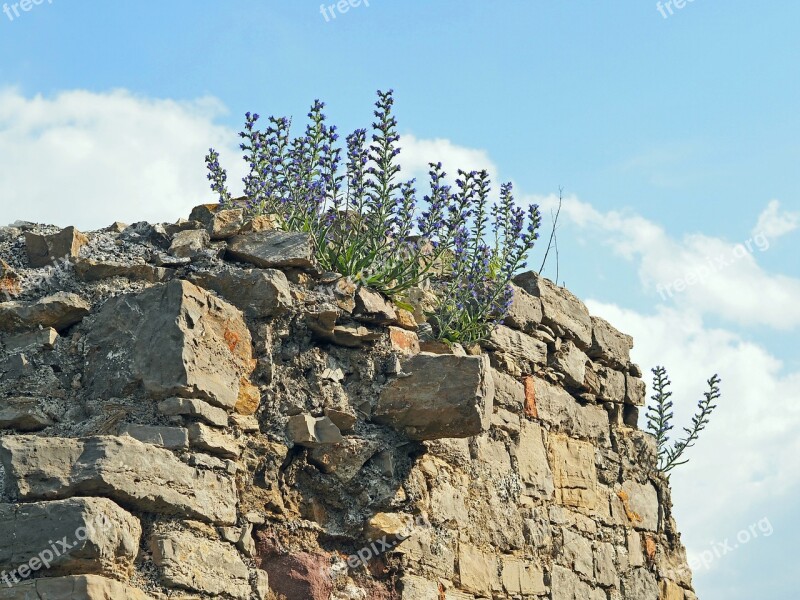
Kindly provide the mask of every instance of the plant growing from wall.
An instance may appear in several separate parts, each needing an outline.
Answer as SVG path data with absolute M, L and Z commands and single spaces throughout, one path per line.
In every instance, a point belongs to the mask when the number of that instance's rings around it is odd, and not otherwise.
M 672 393 L 669 389 L 671 382 L 668 377 L 666 370 L 663 366 L 658 366 L 652 369 L 654 394 L 652 397 L 653 403 L 648 407 L 646 415 L 647 421 L 647 429 L 655 436 L 658 450 L 658 470 L 663 473 L 667 473 L 677 466 L 687 463 L 688 459 L 683 458 L 685 451 L 696 443 L 700 433 L 707 425 L 711 414 L 717 406 L 714 402 L 720 398 L 719 378 L 717 374 L 713 375 L 707 382 L 709 389 L 698 403 L 698 408 L 692 419 L 691 426 L 683 429 L 686 436 L 670 444 L 669 432 L 673 429 L 673 403 L 671 399 Z
M 399 144 L 392 91 L 378 93 L 370 144 L 365 129 L 358 129 L 346 138 L 346 163 L 343 171 L 336 127 L 327 125 L 322 102 L 315 101 L 308 115 L 310 121 L 303 135 L 292 138 L 290 119 L 270 117 L 263 132 L 256 127 L 260 115 L 247 113 L 241 146 L 250 171 L 244 178 L 244 208 L 248 216 L 271 214 L 282 230 L 306 232 L 314 237 L 319 265 L 396 298 L 412 287 L 435 280 L 443 298 L 431 316 L 435 336 L 442 340 L 471 342 L 486 338 L 493 324 L 502 319 L 511 303 L 510 279 L 525 262 L 541 221 L 537 205 L 525 211 L 515 205 L 510 184 L 502 185 L 499 204 L 489 207 L 490 184 L 487 172 L 459 173 L 456 193 L 445 182 L 446 176 L 440 163 L 429 165 L 430 192 L 419 207 L 414 180 L 400 181 Z M 206 159 L 212 189 L 225 209 L 234 204 L 227 187 L 227 172 L 220 166 L 218 153 L 212 148 Z M 494 230 L 494 242 L 487 241 Z
M 473 343 L 486 339 L 495 325 L 501 321 L 507 313 L 513 300 L 513 293 L 510 282 L 520 267 L 524 266 L 528 254 L 537 238 L 541 218 L 538 205 L 531 205 L 527 213 L 515 205 L 510 182 L 501 186 L 499 203 L 489 207 L 490 180 L 487 171 L 465 173 L 459 170 L 457 182 L 458 191 L 453 195 L 453 203 L 464 211 L 455 235 L 452 264 L 439 285 L 439 304 L 429 317 L 436 338 L 449 342 Z M 486 242 L 490 231 L 494 232 L 494 242 Z

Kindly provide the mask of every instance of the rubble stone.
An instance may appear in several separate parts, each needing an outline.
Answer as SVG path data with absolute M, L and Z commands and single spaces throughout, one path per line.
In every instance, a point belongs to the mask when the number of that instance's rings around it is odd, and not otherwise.
M 24 233 L 28 260 L 31 267 L 38 268 L 48 266 L 63 258 L 72 258 L 77 257 L 81 247 L 88 243 L 88 238 L 74 227 L 70 226 L 55 234 L 47 235 L 41 235 L 28 231 Z
M 380 395 L 372 417 L 375 422 L 391 425 L 412 439 L 421 440 L 468 437 L 476 435 L 490 426 L 494 394 L 494 384 L 484 357 L 441 355 L 421 353 L 402 362 L 402 376 L 389 383 Z

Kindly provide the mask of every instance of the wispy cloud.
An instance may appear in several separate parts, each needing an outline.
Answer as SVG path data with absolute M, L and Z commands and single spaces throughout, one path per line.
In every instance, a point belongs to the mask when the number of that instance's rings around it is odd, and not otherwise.
M 103 227 L 116 220 L 170 221 L 187 215 L 192 206 L 213 199 L 206 184 L 203 159 L 210 145 L 219 146 L 225 163 L 233 166 L 232 178 L 237 180 L 240 160 L 234 160 L 235 132 L 216 124 L 215 120 L 226 111 L 215 98 L 203 98 L 189 102 L 143 98 L 122 90 L 105 93 L 69 91 L 50 97 L 37 96 L 27 97 L 15 89 L 0 90 L 0 154 L 3 158 L 3 167 L 0 171 L 0 202 L 4 221 L 29 220 L 91 228 Z
M 714 264 L 718 257 L 736 257 L 735 266 L 713 270 L 673 299 L 676 305 L 699 313 L 724 318 L 737 325 L 766 326 L 777 330 L 790 331 L 800 326 L 800 279 L 770 272 L 761 266 L 751 238 L 734 241 L 695 233 L 678 238 L 671 237 L 661 226 L 632 212 L 612 211 L 602 213 L 589 204 L 573 196 L 565 199 L 562 214 L 566 222 L 572 223 L 583 235 L 596 236 L 596 242 L 608 246 L 614 253 L 637 265 L 640 281 L 646 293 L 657 295 L 659 286 L 685 278 L 703 265 Z M 753 229 L 786 235 L 796 223 L 790 213 L 781 212 L 779 203 L 773 201 L 768 204 Z M 535 198 L 544 206 L 552 206 L 558 200 L 550 196 Z M 768 247 L 760 244 L 758 249 L 765 252 Z M 746 246 L 749 240 L 752 246 L 749 251 Z
M 777 200 L 771 200 L 763 211 L 759 216 L 758 221 L 753 230 L 754 234 L 762 233 L 768 237 L 774 239 L 787 234 L 797 229 L 800 224 L 800 212 L 794 212 L 781 210 L 781 203 Z

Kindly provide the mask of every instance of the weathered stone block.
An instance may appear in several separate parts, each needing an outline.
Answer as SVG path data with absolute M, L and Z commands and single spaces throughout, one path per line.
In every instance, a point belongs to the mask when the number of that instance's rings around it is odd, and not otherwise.
M 618 403 L 624 403 L 626 395 L 626 374 L 607 367 L 596 365 L 598 369 L 597 373 L 598 377 L 599 389 L 598 397 L 602 400 Z
M 356 291 L 354 296 L 355 308 L 353 312 L 354 318 L 366 322 L 384 325 L 397 322 L 397 313 L 391 304 L 379 293 L 364 287 L 359 287 Z
M 38 398 L 24 397 L 12 397 L 10 398 L 0 398 L 0 429 L 11 429 L 22 432 L 28 432 L 39 431 L 53 424 L 53 420 L 41 410 Z
M 475 547 L 461 542 L 459 546 L 459 565 L 458 570 L 460 581 L 460 587 L 465 590 L 477 594 L 483 594 L 491 596 L 493 590 L 500 590 L 500 584 L 497 574 L 497 555 L 486 553 Z
M 342 443 L 344 439 L 338 427 L 333 423 L 329 417 L 320 417 L 316 418 L 309 414 L 301 414 L 290 418 L 287 425 L 287 433 L 292 442 L 298 445 L 314 448 L 321 445 Z
M 51 328 L 61 331 L 81 321 L 91 311 L 89 303 L 76 294 L 63 292 L 59 292 L 36 301 L 12 301 L 0 303 L 0 331 L 10 332 L 41 328 Z
M 685 596 L 682 588 L 674 582 L 665 579 L 661 581 L 659 600 L 684 600 Z
M 543 365 L 547 363 L 547 347 L 545 343 L 518 331 L 499 325 L 493 329 L 488 340 L 483 344 L 488 348 L 505 353 L 520 363 L 524 372 L 530 372 L 529 364 Z
M 537 497 L 547 499 L 552 498 L 554 491 L 553 475 L 549 465 L 544 443 L 542 428 L 537 424 L 523 421 L 521 425 L 518 448 L 516 453 L 519 475 L 528 488 L 528 494 Z
M 594 554 L 595 572 L 595 577 L 600 584 L 604 586 L 618 588 L 619 586 L 619 576 L 617 572 L 616 561 L 616 552 L 614 546 L 610 544 L 597 541 Z
M 210 425 L 221 427 L 228 427 L 229 419 L 227 412 L 223 409 L 213 406 L 202 400 L 173 397 L 159 402 L 158 409 L 161 414 L 168 416 L 182 416 L 199 419 Z
M 70 226 L 55 234 L 47 235 L 41 235 L 30 232 L 25 232 L 26 249 L 29 263 L 32 268 L 38 268 L 50 265 L 62 258 L 72 258 L 77 256 L 81 247 L 88 243 L 88 238 L 72 226 Z
M 543 317 L 541 300 L 525 291 L 524 289 L 515 285 L 511 284 L 514 292 L 513 300 L 510 308 L 504 320 L 504 324 L 511 328 L 520 330 L 526 333 L 531 334 L 535 332 Z
M 486 357 L 439 355 L 421 353 L 402 362 L 402 372 L 406 375 L 392 381 L 382 391 L 372 416 L 373 421 L 391 426 L 403 432 L 411 439 L 423 440 L 470 437 L 488 429 L 491 419 L 494 394 L 494 383 L 490 374 Z
M 554 566 L 551 576 L 551 600 L 607 600 L 606 594 L 603 590 L 594 588 L 583 582 L 578 575 L 571 571 L 560 566 Z M 636 599 L 639 600 L 649 600 L 649 598 L 643 596 Z M 632 596 L 630 600 L 634 600 Z
M 117 277 L 125 278 L 130 280 L 143 281 L 151 283 L 163 282 L 174 276 L 175 270 L 143 263 L 126 263 L 111 261 L 102 261 L 86 258 L 78 258 L 73 261 L 76 277 L 82 281 L 88 282 Z
M 524 384 L 518 380 L 511 376 L 495 369 L 490 370 L 495 389 L 495 396 L 494 403 L 499 406 L 505 407 L 513 412 L 519 412 L 524 405 L 526 398 Z
M 237 552 L 231 545 L 199 537 L 187 532 L 174 531 L 162 534 L 157 534 L 151 541 L 154 563 L 163 570 L 162 580 L 168 587 L 192 590 L 209 596 L 224 595 L 239 599 L 246 600 L 250 598 L 249 571 Z
M 659 507 L 658 494 L 652 483 L 640 484 L 629 479 L 622 484 L 621 491 L 625 496 L 621 496 L 631 525 L 637 528 L 652 531 L 657 531 L 659 522 Z
M 551 363 L 554 368 L 565 375 L 565 385 L 571 389 L 578 390 L 583 390 L 586 376 L 586 365 L 589 360 L 586 354 L 582 351 L 571 341 L 567 340 L 562 344 L 560 349 L 553 355 Z
M 288 280 L 283 272 L 273 269 L 253 269 L 243 270 L 238 269 L 221 271 L 214 273 L 205 272 L 196 274 L 191 277 L 192 282 L 204 288 L 213 290 L 250 317 L 263 318 L 276 316 L 284 314 L 290 309 L 293 303 Z
M 67 498 L 75 496 L 101 496 L 111 498 L 123 506 L 149 512 L 193 518 L 214 523 L 231 524 L 236 521 L 237 495 L 234 482 L 211 472 L 194 469 L 184 464 L 167 450 L 144 444 L 130 437 L 100 436 L 80 439 L 27 436 L 8 436 L 0 439 L 0 461 L 5 469 L 7 491 L 24 501 Z
M 602 446 L 610 446 L 610 424 L 608 414 L 602 407 L 594 405 L 581 405 L 574 397 L 561 387 L 555 386 L 540 378 L 534 376 L 533 380 L 538 418 L 551 425 L 556 431 L 576 437 L 585 438 L 595 441 Z
M 121 423 L 118 429 L 119 435 L 127 435 L 146 444 L 151 444 L 173 450 L 188 448 L 189 439 L 187 429 L 180 427 L 152 426 L 140 425 L 128 423 Z
M 574 532 L 567 528 L 562 528 L 563 547 L 559 559 L 563 565 L 588 579 L 592 579 L 594 575 L 593 553 L 591 541 L 579 534 Z
M 52 350 L 55 346 L 58 336 L 58 332 L 49 326 L 48 328 L 37 329 L 7 338 L 4 344 L 6 352 L 13 353 L 28 350 L 34 351 L 47 350 Z
M 293 267 L 307 269 L 315 269 L 313 240 L 310 234 L 279 231 L 274 231 L 264 231 L 235 236 L 229 240 L 227 254 L 230 258 L 240 261 L 249 263 L 262 268 L 280 268 Z
M 0 570 L 24 579 L 31 573 L 46 575 L 95 574 L 126 578 L 132 574 L 134 561 L 138 553 L 141 530 L 139 521 L 110 500 L 103 498 L 75 498 L 64 500 L 23 504 L 0 504 Z
M 219 204 L 205 204 L 194 207 L 188 219 L 191 221 L 198 221 L 204 225 L 212 240 L 216 240 L 229 238 L 237 234 L 244 224 L 243 210 L 238 208 L 234 209 L 221 209 Z
M 312 449 L 309 455 L 309 460 L 326 474 L 333 474 L 343 482 L 351 481 L 358 473 L 364 465 L 380 448 L 380 444 L 376 441 L 358 438 L 345 438 L 341 443 L 333 444 L 326 444 Z
M 154 398 L 173 396 L 201 398 L 223 408 L 232 408 L 238 402 L 241 390 L 240 381 L 253 371 L 251 336 L 240 311 L 206 291 L 186 281 L 176 280 L 156 286 L 137 294 L 120 295 L 106 302 L 92 324 L 86 339 L 87 356 L 86 379 L 88 388 L 97 396 L 125 396 L 139 381 Z
M 210 238 L 209 233 L 205 230 L 184 230 L 176 233 L 173 238 L 168 251 L 174 256 L 181 258 L 194 258 L 200 255 L 210 243 Z
M 0 585 L 0 600 L 153 600 L 153 598 L 140 590 L 110 579 L 95 575 L 79 575 L 73 576 L 50 578 L 44 578 L 27 581 L 10 587 Z
M 594 510 L 598 499 L 597 487 L 598 483 L 594 459 L 594 446 L 590 443 L 577 440 L 561 435 L 550 435 L 549 455 L 555 484 L 556 502 L 563 505 L 587 511 Z
M 200 423 L 193 423 L 188 426 L 189 439 L 193 448 L 224 458 L 236 459 L 241 455 L 242 449 L 238 442 L 229 436 Z
M 629 575 L 622 580 L 622 595 L 625 600 L 659 600 L 660 593 L 656 578 L 650 571 L 645 568 L 636 568 Z
M 336 325 L 333 330 L 330 341 L 337 345 L 352 348 L 359 348 L 364 347 L 365 343 L 374 342 L 383 338 L 382 334 L 362 326 L 350 325 Z
M 414 521 L 412 516 L 406 513 L 388 513 L 380 512 L 369 518 L 364 527 L 364 533 L 368 540 L 372 541 L 384 538 L 391 539 L 401 536 L 407 537 L 411 532 L 414 525 Z
M 406 354 L 418 354 L 420 351 L 420 344 L 418 336 L 415 332 L 396 327 L 389 326 L 389 340 L 393 350 Z
M 643 380 L 632 376 L 628 374 L 625 374 L 626 389 L 625 396 L 625 402 L 637 406 L 645 406 L 646 385 Z
M 503 587 L 507 593 L 511 594 L 532 595 L 538 595 L 545 594 L 547 590 L 544 584 L 543 570 L 540 566 L 533 562 L 521 559 L 509 557 L 502 557 L 502 579 Z
M 402 578 L 400 584 L 402 595 L 401 600 L 441 600 L 441 596 L 439 592 L 439 586 L 437 582 L 431 581 L 419 576 L 406 574 Z
M 290 555 L 268 556 L 263 558 L 261 566 L 269 575 L 270 586 L 276 594 L 285 596 L 287 600 L 328 600 L 331 596 L 333 585 L 330 574 L 330 557 L 324 554 L 313 554 L 305 552 L 296 552 Z
M 590 357 L 618 369 L 626 369 L 630 361 L 630 351 L 633 347 L 633 338 L 618 331 L 601 317 L 591 316 L 592 328 L 592 344 L 588 351 Z
M 588 350 L 592 344 L 592 322 L 588 311 L 583 303 L 565 288 L 559 287 L 549 280 L 532 271 L 517 276 L 513 281 L 533 296 L 540 298 L 543 312 L 542 322 L 552 328 L 557 335 L 568 334 L 582 350 Z

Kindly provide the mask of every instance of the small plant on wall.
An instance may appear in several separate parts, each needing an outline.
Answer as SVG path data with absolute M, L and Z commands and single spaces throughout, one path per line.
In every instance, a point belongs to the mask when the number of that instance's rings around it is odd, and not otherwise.
M 707 380 L 708 390 L 698 403 L 698 407 L 690 426 L 683 429 L 685 436 L 671 443 L 670 432 L 673 428 L 673 411 L 672 392 L 669 388 L 671 384 L 664 366 L 658 366 L 652 369 L 654 394 L 652 398 L 653 402 L 647 409 L 647 430 L 655 436 L 658 450 L 658 470 L 666 474 L 676 467 L 688 462 L 684 455 L 687 450 L 696 444 L 700 433 L 708 425 L 710 416 L 717 406 L 714 402 L 720 398 L 719 378 L 716 374 Z

